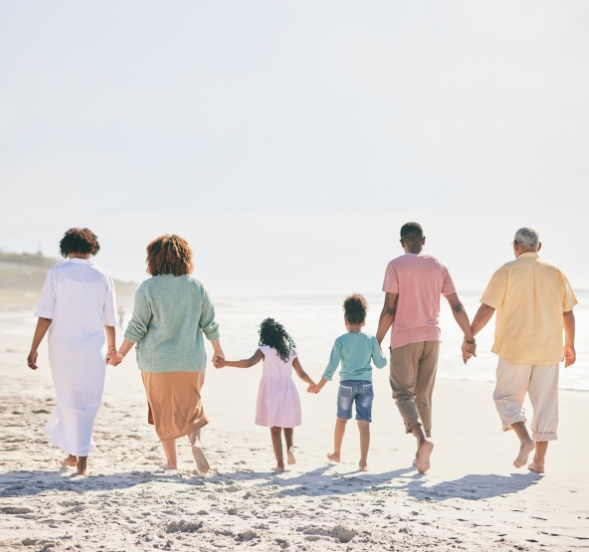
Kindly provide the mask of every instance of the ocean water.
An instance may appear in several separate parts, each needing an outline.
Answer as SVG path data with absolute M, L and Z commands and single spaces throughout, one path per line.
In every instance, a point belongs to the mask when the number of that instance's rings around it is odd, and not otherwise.
M 256 351 L 258 339 L 258 326 L 265 317 L 273 317 L 283 324 L 296 342 L 300 360 L 303 365 L 312 365 L 314 370 L 320 370 L 327 363 L 334 339 L 345 332 L 342 307 L 343 295 L 309 295 L 297 297 L 263 298 L 258 297 L 214 299 L 221 332 L 221 341 L 227 358 L 236 359 L 247 358 Z M 490 352 L 493 340 L 494 318 L 477 337 L 478 347 L 477 358 L 471 359 L 467 365 L 463 364 L 460 351 L 462 333 L 453 318 L 447 302 L 443 298 L 440 320 L 442 331 L 442 341 L 438 373 L 439 378 L 491 382 L 495 381 L 497 356 Z M 577 291 L 579 305 L 575 306 L 577 363 L 567 369 L 561 368 L 560 388 L 589 391 L 589 291 Z M 0 312 L 0 333 L 11 335 L 28 335 L 32 338 L 36 320 L 31 312 Z M 384 294 L 366 295 L 369 305 L 369 312 L 365 332 L 375 335 Z M 478 308 L 480 293 L 460 294 L 471 320 Z M 383 350 L 388 357 L 388 335 L 383 343 Z M 132 306 L 127 304 L 124 325 L 128 319 Z M 313 372 L 315 378 L 321 374 Z

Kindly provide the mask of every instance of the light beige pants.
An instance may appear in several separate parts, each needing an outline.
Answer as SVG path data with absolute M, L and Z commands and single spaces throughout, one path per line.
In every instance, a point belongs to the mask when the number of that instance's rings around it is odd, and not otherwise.
M 496 387 L 493 396 L 497 410 L 502 421 L 504 431 L 510 430 L 513 423 L 520 422 L 526 422 L 523 405 L 527 392 L 533 408 L 533 416 L 531 426 L 534 441 L 548 441 L 557 439 L 558 413 L 558 389 L 559 365 L 515 365 L 508 362 L 504 358 L 499 358 Z
M 440 341 L 422 341 L 391 349 L 390 382 L 394 398 L 405 424 L 406 432 L 410 433 L 414 426 L 422 424 L 427 437 L 431 437 L 432 419 L 432 396 L 434 388 L 440 345 Z

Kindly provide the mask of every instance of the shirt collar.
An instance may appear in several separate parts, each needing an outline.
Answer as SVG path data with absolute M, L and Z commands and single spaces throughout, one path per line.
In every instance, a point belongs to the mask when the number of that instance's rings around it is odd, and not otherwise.
M 519 258 L 539 258 L 539 254 L 536 252 L 525 252 L 520 255 Z
M 67 260 L 69 261 L 68 262 L 80 264 L 93 264 L 93 262 L 91 259 L 71 258 Z

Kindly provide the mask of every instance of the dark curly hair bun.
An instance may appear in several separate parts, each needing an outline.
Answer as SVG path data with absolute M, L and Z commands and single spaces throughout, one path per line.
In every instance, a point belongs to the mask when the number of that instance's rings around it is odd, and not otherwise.
M 287 333 L 283 325 L 279 323 L 272 318 L 267 318 L 260 324 L 259 335 L 260 336 L 259 343 L 260 346 L 269 346 L 275 349 L 281 359 L 286 363 L 289 359 L 292 351 L 294 351 L 296 347 L 295 343 L 291 336 Z
M 365 322 L 367 313 L 368 305 L 364 297 L 360 294 L 352 294 L 344 300 L 343 306 L 345 317 L 349 324 L 361 324 Z
M 97 236 L 92 231 L 87 228 L 71 228 L 66 232 L 59 245 L 60 247 L 60 254 L 65 258 L 67 258 L 69 254 L 85 254 L 96 255 L 100 249 Z

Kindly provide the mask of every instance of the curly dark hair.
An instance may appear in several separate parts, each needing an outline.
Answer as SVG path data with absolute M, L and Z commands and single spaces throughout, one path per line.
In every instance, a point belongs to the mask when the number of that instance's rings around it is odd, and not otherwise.
M 178 235 L 163 235 L 152 241 L 147 247 L 147 273 L 153 276 L 170 274 L 177 276 L 191 274 L 193 270 L 193 253 L 187 241 Z
M 65 259 L 71 254 L 85 254 L 96 255 L 100 249 L 100 247 L 97 236 L 92 231 L 87 228 L 71 228 L 65 232 L 64 236 L 59 243 L 60 253 Z
M 360 324 L 365 323 L 368 306 L 365 298 L 360 294 L 352 294 L 344 300 L 343 306 L 345 318 L 349 324 Z
M 260 323 L 259 336 L 260 336 L 259 343 L 260 347 L 264 345 L 274 348 L 277 352 L 280 358 L 286 363 L 290 357 L 291 351 L 295 351 L 296 347 L 295 343 L 291 336 L 287 333 L 283 325 L 279 323 L 272 318 L 267 318 Z

